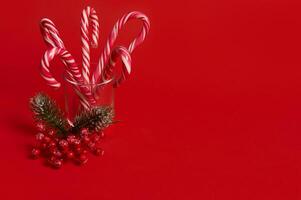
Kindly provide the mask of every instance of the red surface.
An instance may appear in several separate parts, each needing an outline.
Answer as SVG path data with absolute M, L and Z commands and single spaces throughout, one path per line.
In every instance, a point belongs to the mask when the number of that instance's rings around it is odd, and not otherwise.
M 1 4 L 0 31 L 1 54 L 0 147 L 1 156 L 0 175 L 0 199 L 91 199 L 120 200 L 195 199 L 268 200 L 282 199 L 294 200 L 301 199 L 300 189 L 301 147 L 301 65 L 300 57 L 301 35 L 301 1 L 280 0 L 180 1 L 155 1 L 151 0 L 137 1 L 91 1 L 87 2 L 60 0 L 29 1 L 7 1 Z M 111 128 L 103 145 L 106 152 L 103 158 L 90 157 L 87 166 L 79 167 L 69 164 L 57 171 L 43 166 L 42 161 L 32 161 L 27 158 L 28 148 L 33 142 L 34 133 L 33 124 L 28 106 L 28 98 L 36 92 L 45 88 L 43 80 L 39 76 L 39 61 L 46 47 L 41 38 L 37 22 L 46 15 L 56 23 L 69 50 L 80 60 L 80 36 L 79 23 L 81 10 L 88 4 L 96 8 L 101 20 L 101 39 L 103 43 L 114 23 L 123 14 L 132 10 L 141 10 L 151 18 L 151 32 L 145 43 L 133 55 L 133 73 L 130 80 L 117 90 L 117 113 L 122 122 Z M 138 30 L 138 25 L 133 22 L 122 34 L 123 42 L 129 42 Z

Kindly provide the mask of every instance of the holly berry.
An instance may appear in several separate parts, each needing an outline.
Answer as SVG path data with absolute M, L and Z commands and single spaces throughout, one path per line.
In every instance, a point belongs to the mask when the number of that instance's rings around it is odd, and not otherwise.
M 59 143 L 60 139 L 57 137 L 55 137 L 54 139 L 53 137 L 53 141 L 57 143 Z
M 39 144 L 39 147 L 43 150 L 45 150 L 47 148 L 47 144 L 43 142 Z
M 88 144 L 90 140 L 91 139 L 87 136 L 84 136 L 81 140 L 83 143 Z
M 78 158 L 78 163 L 82 165 L 86 163 L 87 163 L 88 159 L 86 155 L 85 154 L 81 154 Z
M 96 144 L 94 142 L 90 142 L 88 145 L 88 148 L 92 151 L 94 151 L 96 147 Z
M 80 142 L 81 143 L 79 139 L 74 139 L 72 142 L 72 144 L 76 147 L 80 146 Z
M 83 153 L 81 154 L 87 154 L 88 152 L 88 150 L 87 149 L 83 149 L 81 152 Z
M 80 132 L 81 136 L 85 136 L 89 135 L 89 130 L 87 128 L 83 128 L 83 130 L 82 128 Z
M 102 149 L 98 148 L 96 148 L 93 152 L 94 155 L 98 156 L 102 156 L 104 153 L 104 151 Z
M 50 141 L 48 145 L 49 150 L 50 149 L 54 149 L 56 147 L 56 143 L 54 141 Z
M 50 165 L 51 166 L 55 168 L 60 168 L 62 165 L 62 161 L 56 157 L 55 156 L 51 156 L 48 160 L 48 162 Z
M 36 140 L 40 142 L 43 141 L 43 140 L 45 136 L 43 133 L 40 133 L 36 134 Z
M 57 168 L 61 168 L 62 164 L 62 161 L 58 159 L 56 160 L 52 163 L 52 165 L 53 167 L 59 169 Z
M 74 149 L 76 154 L 81 154 L 83 149 L 79 146 Z
M 51 138 L 47 136 L 46 135 L 43 139 L 44 142 L 47 143 L 47 144 L 51 142 Z
M 63 139 L 59 141 L 59 145 L 62 149 L 66 149 L 68 146 L 68 141 Z
M 37 159 L 40 155 L 41 151 L 40 153 L 40 149 L 36 148 L 33 148 L 31 152 L 31 156 L 33 159 Z
M 65 154 L 68 159 L 73 159 L 74 157 L 74 153 L 71 151 L 69 151 Z
M 101 136 L 97 134 L 93 134 L 92 137 L 92 139 L 91 140 L 96 143 L 97 142 L 100 140 Z
M 56 159 L 56 157 L 54 156 L 52 156 L 47 159 L 49 160 L 47 160 L 50 165 L 52 165 L 52 164 Z
M 55 150 L 51 150 L 51 154 L 56 157 L 59 158 L 63 157 L 62 156 L 62 152 L 61 152 L 57 149 L 53 149 Z
M 46 130 L 46 126 L 42 123 L 40 122 L 36 124 L 36 127 L 39 132 L 45 132 Z
M 53 137 L 57 134 L 56 133 L 54 130 L 50 130 L 48 133 L 48 134 L 49 137 Z
M 74 135 L 70 135 L 67 137 L 67 141 L 70 143 L 74 143 L 73 142 L 76 138 L 76 136 Z

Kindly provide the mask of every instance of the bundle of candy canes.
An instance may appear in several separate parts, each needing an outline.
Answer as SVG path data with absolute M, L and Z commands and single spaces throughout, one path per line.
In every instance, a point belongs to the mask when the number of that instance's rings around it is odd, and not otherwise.
M 56 56 L 61 60 L 65 67 L 65 73 L 66 79 L 70 80 L 70 84 L 73 83 L 72 86 L 80 101 L 81 106 L 86 110 L 91 110 L 94 106 L 96 102 L 92 86 L 110 79 L 114 76 L 114 87 L 117 87 L 127 79 L 131 72 L 132 64 L 132 59 L 131 55 L 136 48 L 144 41 L 149 31 L 150 23 L 147 16 L 140 12 L 136 11 L 126 14 L 119 19 L 114 26 L 104 47 L 96 68 L 91 73 L 90 54 L 90 48 L 97 48 L 99 37 L 99 19 L 94 8 L 88 6 L 82 11 L 81 22 L 81 26 L 82 60 L 81 67 L 68 50 L 60 36 L 59 32 L 55 25 L 50 19 L 42 18 L 40 25 L 42 35 L 45 42 L 48 47 L 43 56 L 41 62 L 41 75 L 48 85 L 54 88 L 60 88 L 61 84 L 53 75 L 50 68 L 50 63 Z M 46 130 L 44 125 L 39 125 L 39 129 L 40 133 L 36 137 L 38 141 L 43 146 L 34 148 L 32 152 L 32 157 L 37 158 L 41 153 L 41 149 L 47 150 L 47 156 L 54 167 L 60 167 L 64 159 L 70 159 L 76 155 L 81 164 L 86 162 L 86 157 L 81 150 L 82 147 L 88 147 L 85 151 L 92 149 L 95 155 L 101 155 L 102 151 L 97 148 L 91 148 L 89 141 L 98 141 L 101 134 L 97 133 L 89 134 L 89 130 L 85 129 L 80 131 L 80 136 L 77 137 L 70 135 L 66 138 L 62 138 L 58 139 L 53 132 L 53 130 Z M 138 36 L 132 41 L 128 47 L 122 46 L 114 46 L 119 33 L 128 22 L 135 19 L 142 22 L 142 29 Z M 119 58 L 123 64 L 119 74 L 114 74 L 116 63 Z
M 114 26 L 112 31 L 106 43 L 96 68 L 92 74 L 90 71 L 90 46 L 97 49 L 99 36 L 99 21 L 95 9 L 88 6 L 82 11 L 81 26 L 82 58 L 82 69 L 80 69 L 79 65 L 74 58 L 66 48 L 54 23 L 50 20 L 45 18 L 41 20 L 41 31 L 45 42 L 48 48 L 43 57 L 41 63 L 41 75 L 45 80 L 48 85 L 54 88 L 59 88 L 62 84 L 56 80 L 50 70 L 50 63 L 57 55 L 65 65 L 67 78 L 73 82 L 78 83 L 73 85 L 75 91 L 78 95 L 84 108 L 88 109 L 95 104 L 95 99 L 93 95 L 93 88 L 86 86 L 89 84 L 96 84 L 112 77 L 115 65 L 117 60 L 121 59 L 123 66 L 121 74 L 115 78 L 114 86 L 117 87 L 124 81 L 125 81 L 131 72 L 132 64 L 131 55 L 135 48 L 141 44 L 145 39 L 149 31 L 150 26 L 149 19 L 143 13 L 135 11 L 127 14 L 120 18 Z M 135 19 L 142 21 L 143 25 L 142 29 L 139 35 L 132 41 L 128 47 L 121 46 L 113 47 L 120 31 L 129 21 Z M 91 37 L 89 39 L 89 29 L 90 25 L 92 30 Z

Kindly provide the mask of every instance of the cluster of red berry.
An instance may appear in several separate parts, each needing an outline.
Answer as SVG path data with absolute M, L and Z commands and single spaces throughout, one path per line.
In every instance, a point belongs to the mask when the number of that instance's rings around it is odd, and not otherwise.
M 98 146 L 100 139 L 103 138 L 103 132 L 97 133 L 91 133 L 86 129 L 81 130 L 80 134 L 76 135 L 71 134 L 66 137 L 59 137 L 54 130 L 47 129 L 45 125 L 41 123 L 37 123 L 37 128 L 39 132 L 36 136 L 37 144 L 31 151 L 31 156 L 34 160 L 40 157 L 43 157 L 47 159 L 47 163 L 52 167 L 56 168 L 60 168 L 64 161 L 70 160 L 80 165 L 84 164 L 88 161 L 87 154 L 90 152 L 97 156 L 103 155 L 104 151 L 100 148 Z

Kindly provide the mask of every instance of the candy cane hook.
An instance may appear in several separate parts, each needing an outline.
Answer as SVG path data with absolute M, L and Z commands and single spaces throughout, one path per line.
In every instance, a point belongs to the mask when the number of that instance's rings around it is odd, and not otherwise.
M 114 26 L 113 29 L 105 46 L 97 67 L 93 75 L 92 81 L 95 83 L 98 81 L 105 67 L 108 63 L 108 60 L 110 56 L 111 52 L 111 50 L 117 38 L 119 32 L 127 22 L 133 19 L 138 19 L 142 21 L 143 22 L 143 26 L 141 31 L 139 35 L 131 42 L 128 48 L 129 53 L 132 53 L 134 49 L 144 41 L 149 31 L 150 25 L 150 24 L 149 20 L 147 16 L 140 12 L 135 11 L 129 13 L 125 15 L 119 20 L 117 22 Z
M 40 27 L 43 38 L 48 47 L 56 47 L 65 48 L 65 46 L 59 35 L 59 33 L 54 23 L 50 20 L 46 18 L 43 18 L 40 23 Z

